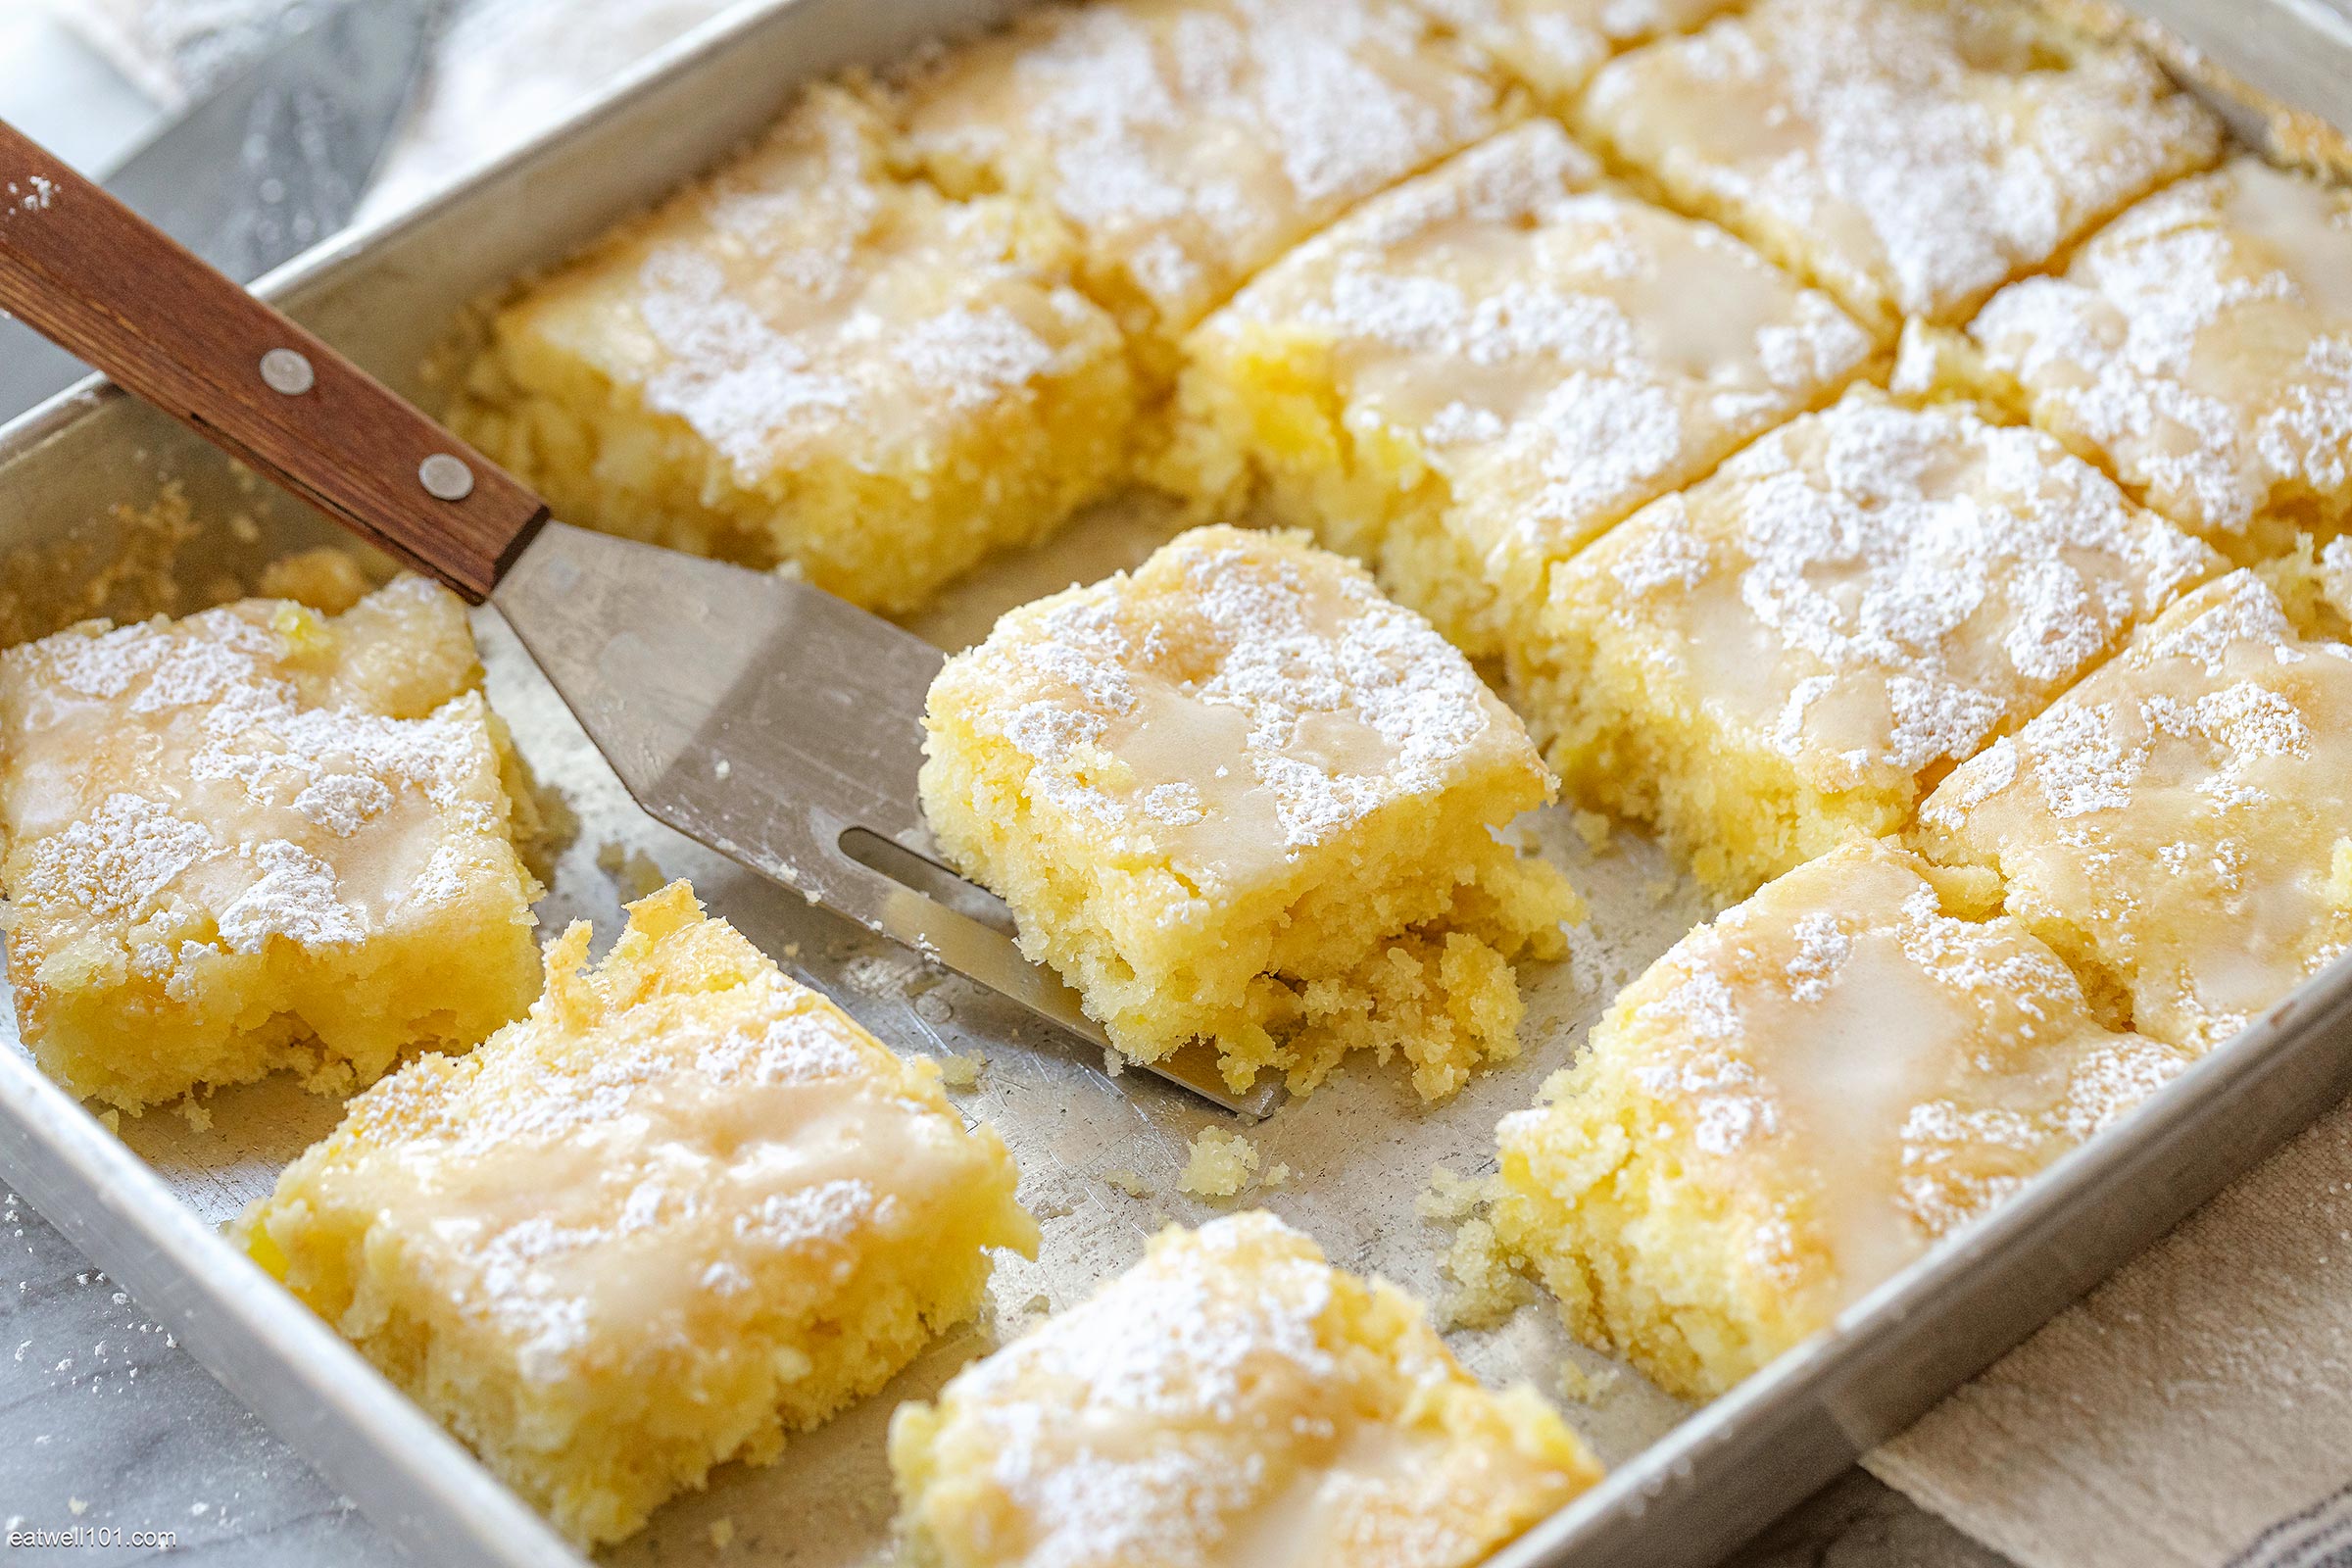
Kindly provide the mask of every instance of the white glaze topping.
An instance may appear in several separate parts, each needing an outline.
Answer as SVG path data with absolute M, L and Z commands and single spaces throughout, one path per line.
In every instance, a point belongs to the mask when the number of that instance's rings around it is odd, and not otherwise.
M 1678 188 L 1739 212 L 1743 229 L 1767 244 L 1801 249 L 1826 286 L 1881 315 L 1947 316 L 2051 255 L 2064 241 L 2164 176 L 2211 155 L 2219 128 L 2137 52 L 2066 39 L 2025 7 L 1941 0 L 1766 0 L 1749 11 L 1615 62 L 1595 77 L 1586 112 L 1628 156 Z
M 1733 731 L 1788 756 L 1822 789 L 1851 788 L 1876 774 L 1934 775 L 1978 751 L 1998 727 L 2033 712 L 2105 654 L 2128 626 L 2150 615 L 2218 562 L 2204 545 L 2129 503 L 2112 482 L 2034 430 L 1991 425 L 1958 405 L 1912 411 L 1858 392 L 1824 414 L 1802 417 L 1743 451 L 1701 486 L 1652 505 L 1569 568 L 1571 615 L 1605 620 L 1668 682 Z
M 2247 156 L 2212 174 L 2176 185 L 2132 209 L 2084 246 L 2063 277 L 2028 279 L 1995 297 L 1970 328 L 1993 366 L 2022 379 L 2042 416 L 2087 443 L 2161 510 L 2212 535 L 2241 534 L 2266 507 L 2310 504 L 2320 519 L 2352 512 L 2352 197 Z

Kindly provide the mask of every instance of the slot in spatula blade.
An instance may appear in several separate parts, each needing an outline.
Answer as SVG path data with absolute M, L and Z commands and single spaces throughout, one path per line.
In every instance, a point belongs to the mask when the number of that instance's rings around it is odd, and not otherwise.
M 648 814 L 751 868 L 1004 995 L 1064 1029 L 1108 1050 L 1103 1033 L 1060 978 L 1021 956 L 1001 902 L 938 864 L 916 797 L 925 696 L 945 658 L 934 646 L 804 582 L 550 522 L 498 585 L 493 601 Z M 1281 1094 L 1271 1082 L 1236 1096 L 1217 1074 L 1211 1050 L 1198 1045 L 1145 1068 L 1232 1110 L 1262 1116 Z

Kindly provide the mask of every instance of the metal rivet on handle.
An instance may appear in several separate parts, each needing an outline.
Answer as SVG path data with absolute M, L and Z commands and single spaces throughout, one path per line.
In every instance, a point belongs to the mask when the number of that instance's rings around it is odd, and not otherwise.
M 278 348 L 268 351 L 260 360 L 260 370 L 263 380 L 272 390 L 287 396 L 299 396 L 312 390 L 316 380 L 314 367 L 306 356 L 293 349 Z
M 447 502 L 463 501 L 473 491 L 474 476 L 469 466 L 457 457 L 447 454 L 435 454 L 423 460 L 418 470 L 418 477 L 424 489 L 434 498 Z

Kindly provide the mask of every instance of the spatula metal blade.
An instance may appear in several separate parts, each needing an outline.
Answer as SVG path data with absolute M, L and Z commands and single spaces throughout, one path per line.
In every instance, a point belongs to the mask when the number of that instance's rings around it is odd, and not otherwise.
M 1107 1049 L 1106 1039 L 1066 983 L 1020 956 L 1003 904 L 936 862 L 917 798 L 925 696 L 944 660 L 935 647 L 807 583 L 558 523 L 548 523 L 501 582 L 492 600 L 639 804 L 657 819 L 809 899 L 1000 992 L 1067 1031 Z M 1238 1096 L 1225 1087 L 1207 1048 L 1199 1045 L 1146 1068 L 1236 1112 L 1265 1115 L 1281 1094 L 1270 1082 Z

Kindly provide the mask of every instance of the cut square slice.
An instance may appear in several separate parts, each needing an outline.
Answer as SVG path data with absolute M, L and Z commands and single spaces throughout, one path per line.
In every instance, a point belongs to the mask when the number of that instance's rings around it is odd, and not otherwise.
M 1837 1313 L 2159 1088 L 2189 1061 L 2185 1054 L 2104 1025 L 2060 957 L 1997 908 L 1998 886 L 1980 873 L 1949 873 L 1878 840 L 1859 840 L 1790 872 L 1680 943 L 1615 1000 L 1579 1062 L 1545 1087 L 1546 1104 L 1505 1118 L 1498 1130 L 1503 1190 L 1494 1220 L 1501 1245 L 1532 1263 L 1580 1339 L 1624 1354 L 1662 1388 L 1688 1397 L 1713 1397 L 1833 1321 Z
M 1895 832 L 1947 770 L 2036 710 L 2119 645 L 2128 630 L 2223 564 L 2204 544 L 2132 503 L 2102 474 L 2032 428 L 1991 425 L 1962 404 L 1908 411 L 1863 388 L 1764 437 L 1696 487 L 1654 503 L 1555 571 L 1540 633 L 1524 654 L 1522 704 L 1574 798 L 1656 825 L 1710 888 L 1739 897 L 1848 836 Z
M 1549 107 L 1566 109 L 1599 66 L 1616 53 L 1664 34 L 1688 30 L 1734 4 L 1736 0 L 1414 0 L 1425 10 L 1494 60 Z
M 1936 860 L 1994 869 L 2007 887 L 2007 908 L 2070 960 L 2099 996 L 2143 1033 L 2199 1052 L 2224 1041 L 2352 944 L 2352 647 L 2302 637 L 2263 579 L 2241 569 L 2189 594 L 2135 635 L 2122 653 L 2031 722 L 1952 773 L 1921 808 L 1918 844 Z
M 1531 1388 L 1492 1393 L 1464 1372 L 1410 1297 L 1330 1266 L 1310 1240 L 1265 1212 L 1252 1212 L 1155 1237 L 1143 1260 L 1093 1296 L 956 1377 L 934 1404 L 904 1404 L 894 1416 L 889 1449 L 906 1526 L 921 1560 L 949 1568 L 1082 1563 L 1094 1568 L 1260 1563 L 1301 1568 L 1468 1568 L 1595 1483 L 1601 1473 L 1583 1445 Z
M 1476 658 L 1502 655 L 1533 620 L 1547 567 L 1648 500 L 1696 479 L 1747 439 L 1831 397 L 1873 355 L 1873 341 L 1820 292 L 1803 289 L 1724 231 L 1597 186 L 1598 167 L 1548 122 L 1515 127 L 1362 208 L 1269 270 L 1189 338 L 1172 483 L 1231 508 L 1250 503 L 1283 524 L 1315 528 L 1329 545 L 1377 564 L 1387 588 Z
M 1494 831 L 1548 798 L 1552 784 L 1523 727 L 1422 619 L 1382 599 L 1362 569 L 1290 536 L 1209 527 L 1181 535 L 1136 570 L 1011 612 L 980 647 L 950 661 L 930 692 L 921 799 L 950 861 L 1008 902 L 1026 954 L 1060 970 L 1122 1054 L 1150 1062 L 1203 1038 L 1237 1091 L 1270 1068 L 1305 1093 L 1354 1048 L 1405 1054 L 1424 1099 L 1451 1094 L 1477 1065 L 1515 1056 L 1521 1005 L 1511 958 L 1558 956 L 1580 904 L 1557 869 L 1498 843 Z
M 348 1092 L 415 1050 L 464 1051 L 526 1008 L 539 984 L 531 904 L 541 892 L 514 849 L 520 775 L 480 691 L 481 672 L 462 603 L 433 583 L 406 576 L 331 617 L 290 601 L 252 599 L 190 616 L 117 627 L 90 621 L 0 655 L 0 828 L 5 828 L 9 968 L 23 1035 L 45 1071 L 73 1092 L 128 1110 L 293 1067 L 318 1092 Z
M 904 91 L 905 156 L 955 194 L 1003 190 L 1049 208 L 1080 234 L 1089 288 L 1126 323 L 1148 368 L 1172 374 L 1176 339 L 1249 276 L 1357 202 L 1494 130 L 1506 114 L 1498 89 L 1479 62 L 1402 0 L 1102 0 L 1027 10 L 1007 31 L 949 53 Z
M 967 1131 L 927 1061 L 902 1061 L 822 997 L 789 979 L 724 921 L 706 919 L 683 882 L 630 906 L 628 926 L 601 966 L 587 967 L 588 925 L 576 922 L 547 953 L 547 992 L 529 1014 L 464 1058 L 424 1057 L 355 1101 L 340 1127 L 292 1165 L 239 1228 L 251 1252 L 576 1542 L 613 1542 L 635 1532 L 655 1506 L 727 1460 L 772 1461 L 787 1432 L 807 1429 L 886 1382 L 935 1334 L 978 1309 L 996 1247 L 1033 1252 L 1037 1230 L 1014 1200 L 1015 1171 L 1000 1138 L 984 1124 Z
M 2133 47 L 2084 39 L 2021 0 L 1763 0 L 1749 11 L 1625 56 L 1600 71 L 1579 112 L 1580 128 L 1684 208 L 1716 218 L 1886 331 L 1908 316 L 1957 322 L 2003 282 L 2048 264 L 2072 239 L 2163 181 L 2215 161 L 2222 141 L 2219 123 Z
M 451 413 L 452 425 L 540 489 L 567 520 L 757 565 L 791 564 L 818 585 L 871 610 L 908 612 L 992 550 L 1038 541 L 1124 474 L 1136 402 L 1117 326 L 1072 285 L 1075 253 L 1057 224 L 1006 200 L 951 203 L 919 182 L 895 181 L 884 170 L 885 128 L 874 112 L 837 88 L 813 89 L 760 145 L 522 294 L 500 313 Z
M 2015 378 L 2034 421 L 2114 473 L 2147 503 L 2244 560 L 2278 554 L 2302 531 L 2328 537 L 2352 527 L 2352 194 L 2240 156 L 2222 170 L 2169 188 L 2129 211 L 2080 250 L 2062 276 L 2027 279 L 1998 294 L 1969 328 L 1991 369 Z

